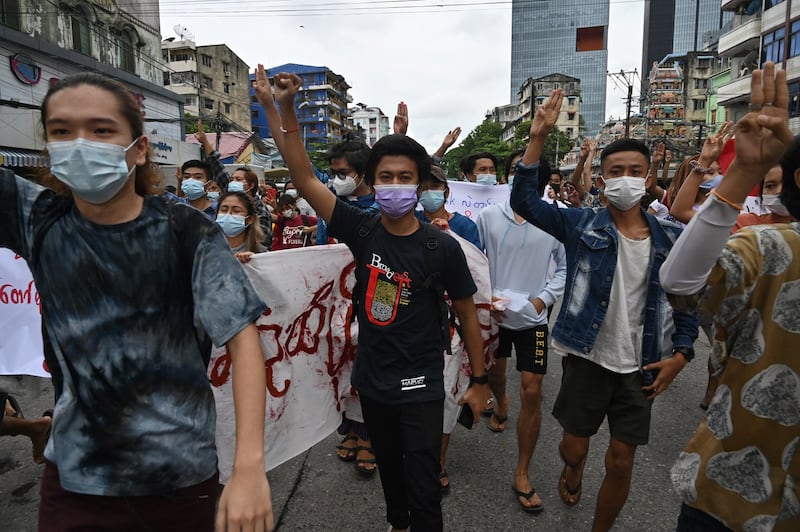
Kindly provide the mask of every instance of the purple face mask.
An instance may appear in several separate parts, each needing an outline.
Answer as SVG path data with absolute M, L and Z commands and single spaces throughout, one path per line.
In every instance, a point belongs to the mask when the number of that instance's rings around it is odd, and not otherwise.
M 381 212 L 392 218 L 400 218 L 414 208 L 418 201 L 417 190 L 417 185 L 375 185 L 375 200 L 381 208 Z

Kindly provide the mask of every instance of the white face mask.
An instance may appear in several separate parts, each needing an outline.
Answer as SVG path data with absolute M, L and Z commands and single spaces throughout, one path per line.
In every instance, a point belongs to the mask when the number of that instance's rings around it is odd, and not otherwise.
M 605 189 L 604 194 L 610 204 L 620 211 L 627 211 L 637 206 L 644 195 L 646 191 L 645 186 L 645 179 L 640 177 L 622 176 L 605 180 Z
M 286 209 L 282 211 L 282 215 L 286 218 L 292 218 L 294 213 L 294 210 L 290 209 Z
M 779 195 L 763 195 L 762 206 L 771 213 L 781 216 L 789 216 L 790 214 L 785 206 L 781 201 Z
M 67 141 L 47 142 L 51 173 L 65 184 L 76 194 L 88 202 L 94 204 L 102 204 L 112 199 L 124 186 L 136 167 L 128 168 L 126 160 L 126 152 L 139 140 L 138 136 L 127 148 L 116 144 L 92 141 L 82 138 Z
M 333 188 L 337 196 L 349 196 L 354 192 L 358 185 L 355 177 L 347 175 L 343 176 L 335 175 L 332 181 Z
M 290 196 L 293 197 L 297 197 L 297 193 L 298 194 L 296 189 L 286 189 L 285 192 L 285 194 Z

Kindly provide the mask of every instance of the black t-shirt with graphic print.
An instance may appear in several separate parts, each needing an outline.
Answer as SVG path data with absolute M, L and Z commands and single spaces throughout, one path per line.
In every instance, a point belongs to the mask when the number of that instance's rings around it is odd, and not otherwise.
M 423 232 L 421 228 L 410 236 L 397 236 L 389 234 L 380 223 L 366 237 L 364 256 L 356 258 L 356 274 L 361 290 L 358 312 L 359 333 L 358 350 L 351 381 L 359 393 L 373 400 L 388 404 L 414 403 L 442 399 L 444 395 L 443 377 L 444 351 L 437 297 L 432 290 L 422 288 L 426 275 Z M 450 235 L 442 234 L 440 240 L 444 266 L 443 278 L 445 289 L 452 301 L 472 296 L 477 290 L 459 244 Z M 338 200 L 327 233 L 345 243 L 354 251 L 357 247 L 359 228 L 375 215 Z

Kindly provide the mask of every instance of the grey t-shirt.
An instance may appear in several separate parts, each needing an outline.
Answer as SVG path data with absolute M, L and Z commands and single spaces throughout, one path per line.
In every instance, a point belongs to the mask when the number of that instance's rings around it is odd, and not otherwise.
M 215 407 L 206 372 L 210 344 L 223 345 L 266 310 L 216 224 L 199 211 L 155 196 L 146 197 L 138 218 L 118 225 L 97 225 L 84 218 L 70 200 L 0 169 L 0 244 L 28 260 L 42 303 L 46 361 L 52 373 L 57 395 L 52 436 L 44 455 L 58 466 L 61 484 L 68 491 L 98 495 L 148 495 L 164 493 L 204 481 L 214 475 L 217 465 L 214 441 Z

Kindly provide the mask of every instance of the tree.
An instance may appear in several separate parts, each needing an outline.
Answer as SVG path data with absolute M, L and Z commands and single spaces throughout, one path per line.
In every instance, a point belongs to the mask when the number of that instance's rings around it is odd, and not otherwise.
M 187 136 L 196 133 L 198 129 L 197 126 L 198 117 L 189 113 L 185 113 L 184 118 L 185 132 Z M 209 123 L 205 122 L 203 124 L 203 128 L 206 133 L 212 133 L 213 131 L 212 127 Z
M 574 146 L 573 140 L 566 133 L 562 131 L 555 125 L 545 142 L 544 150 L 542 156 L 549 163 L 553 169 L 558 168 L 561 160 Z

